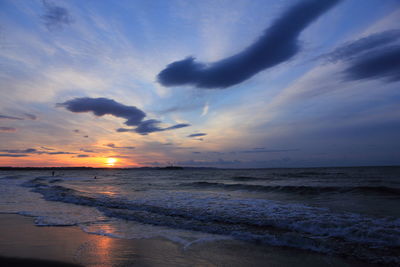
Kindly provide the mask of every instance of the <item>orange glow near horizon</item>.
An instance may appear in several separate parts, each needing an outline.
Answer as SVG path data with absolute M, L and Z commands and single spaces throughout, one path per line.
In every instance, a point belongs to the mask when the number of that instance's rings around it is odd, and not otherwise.
M 106 165 L 110 167 L 114 167 L 118 160 L 115 158 L 107 158 L 106 163 Z

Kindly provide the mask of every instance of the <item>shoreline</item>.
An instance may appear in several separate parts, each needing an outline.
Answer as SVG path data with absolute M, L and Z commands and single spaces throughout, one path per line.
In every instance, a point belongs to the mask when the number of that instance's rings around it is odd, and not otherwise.
M 4 267 L 7 260 L 12 260 L 22 262 L 19 266 L 27 266 L 37 260 L 41 260 L 62 262 L 66 266 L 211 266 L 320 266 L 324 265 L 331 266 L 377 266 L 370 264 L 306 251 L 277 247 L 260 246 L 235 240 L 214 241 L 195 244 L 184 250 L 180 244 L 164 239 L 121 239 L 85 233 L 78 226 L 34 226 L 34 218 L 22 215 L 2 213 L 0 217 L 0 228 L 3 233 L 0 237 L 0 262 Z M 61 266 L 54 265 L 50 262 L 43 262 L 43 266 Z

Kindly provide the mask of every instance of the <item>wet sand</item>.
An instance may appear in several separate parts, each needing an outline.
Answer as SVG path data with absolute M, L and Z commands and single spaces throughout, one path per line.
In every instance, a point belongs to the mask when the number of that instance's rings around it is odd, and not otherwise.
M 258 246 L 254 244 L 230 240 L 218 241 L 195 244 L 184 250 L 182 245 L 163 239 L 143 239 L 127 240 L 88 234 L 77 227 L 35 227 L 33 218 L 14 214 L 0 214 L 0 257 L 0 266 L 33 266 L 34 262 L 29 260 L 19 261 L 20 258 L 56 261 L 84 266 L 373 266 L 355 261 L 309 252 L 283 248 Z M 46 262 L 38 265 L 42 266 L 59 266 L 59 263 Z M 11 261 L 18 264 L 5 265 Z

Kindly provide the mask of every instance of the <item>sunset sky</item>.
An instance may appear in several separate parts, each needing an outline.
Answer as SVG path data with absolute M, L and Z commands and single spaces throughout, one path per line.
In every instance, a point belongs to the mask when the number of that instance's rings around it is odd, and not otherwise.
M 209 0 L 194 1 L 186 0 L 66 1 L 0 0 L 0 166 L 65 166 L 124 167 L 177 165 L 234 168 L 386 165 L 400 165 L 400 2 L 396 0 Z

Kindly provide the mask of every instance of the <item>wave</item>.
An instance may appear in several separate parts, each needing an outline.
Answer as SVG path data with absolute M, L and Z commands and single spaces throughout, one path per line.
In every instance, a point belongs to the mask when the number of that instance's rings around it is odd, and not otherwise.
M 230 178 L 235 181 L 251 181 L 262 180 L 263 178 L 252 177 L 244 176 L 237 176 Z
M 387 187 L 383 186 L 310 186 L 274 185 L 270 186 L 266 185 L 240 184 L 228 184 L 212 182 L 208 182 L 200 181 L 202 182 L 181 183 L 180 186 L 198 187 L 205 188 L 214 188 L 232 190 L 262 191 L 269 192 L 283 192 L 287 193 L 310 194 L 333 193 L 344 193 L 348 192 L 357 193 L 373 193 L 386 194 L 400 196 L 400 188 Z
M 87 206 L 95 207 L 106 216 L 158 226 L 164 226 L 177 229 L 197 231 L 207 233 L 224 235 L 243 240 L 270 245 L 291 247 L 355 257 L 373 262 L 396 264 L 400 264 L 400 257 L 396 254 L 400 245 L 400 219 L 390 218 L 376 218 L 350 213 L 334 213 L 327 209 L 313 207 L 297 204 L 288 204 L 262 199 L 233 199 L 224 193 L 212 194 L 181 192 L 150 191 L 133 199 L 126 199 L 85 193 L 58 185 L 48 184 L 39 179 L 29 185 L 33 191 L 42 194 L 44 199 Z M 204 184 L 220 185 L 217 183 L 200 182 Z

